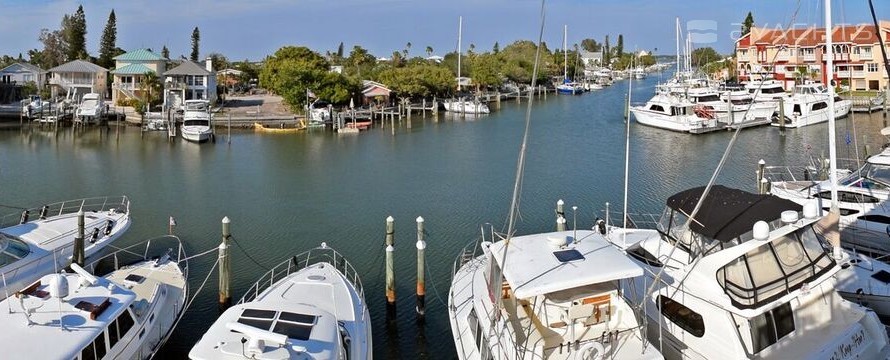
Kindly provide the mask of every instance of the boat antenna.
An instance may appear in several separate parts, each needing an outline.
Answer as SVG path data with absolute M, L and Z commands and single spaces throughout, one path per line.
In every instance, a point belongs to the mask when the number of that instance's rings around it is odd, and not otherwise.
M 530 128 L 532 104 L 534 103 L 534 91 L 530 91 L 525 114 L 525 126 L 519 153 L 513 191 L 509 213 L 507 231 L 500 263 L 504 266 L 508 249 L 515 229 L 515 224 L 518 212 L 525 162 L 525 158 Z M 542 47 L 545 18 L 545 0 L 541 0 L 539 35 L 536 48 L 531 84 L 532 89 L 536 88 Z M 490 285 L 493 287 L 500 287 L 503 282 L 503 268 L 498 273 L 498 280 Z M 502 305 L 502 296 L 495 296 L 496 300 L 495 309 L 499 309 Z M 491 319 L 493 326 L 499 316 L 496 316 Z
M 833 249 L 832 253 L 835 260 L 839 260 L 842 256 L 840 245 L 840 239 L 838 231 L 839 223 L 839 213 L 837 183 L 836 144 L 835 113 L 834 68 L 833 29 L 831 15 L 831 0 L 824 0 L 825 22 L 825 27 L 826 35 L 825 39 L 826 73 L 826 78 L 828 93 L 827 107 L 828 117 L 829 169 L 829 177 L 831 200 L 831 204 L 828 219 L 828 230 L 825 234 L 831 244 Z
M 630 128 L 630 108 L 632 93 L 632 87 L 633 81 L 628 81 L 628 92 L 625 113 L 625 128 L 626 132 L 625 145 L 625 157 L 624 180 L 623 216 L 623 228 L 626 230 L 628 221 L 628 194 L 629 172 L 629 159 L 630 155 L 629 150 Z M 628 231 L 623 231 L 623 243 L 626 244 L 626 235 Z M 632 66 L 636 56 L 635 54 L 631 56 L 631 64 Z

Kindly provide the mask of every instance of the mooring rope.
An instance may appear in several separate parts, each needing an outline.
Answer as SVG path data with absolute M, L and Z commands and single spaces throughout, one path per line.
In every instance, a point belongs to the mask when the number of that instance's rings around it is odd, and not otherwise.
M 237 241 L 234 236 L 230 236 L 230 238 L 235 245 L 243 252 L 246 257 L 250 260 L 258 267 L 269 272 L 271 269 L 263 265 L 249 254 Z

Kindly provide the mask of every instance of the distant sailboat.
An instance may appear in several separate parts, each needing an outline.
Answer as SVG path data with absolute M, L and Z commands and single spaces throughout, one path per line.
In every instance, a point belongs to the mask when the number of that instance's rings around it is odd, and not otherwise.
M 477 100 L 468 100 L 463 98 L 442 101 L 446 111 L 453 112 L 471 114 L 487 114 L 491 112 L 488 105 Z M 461 51 L 462 29 L 462 17 L 459 17 L 458 47 L 457 52 L 458 59 L 457 72 L 457 89 L 459 93 L 461 89 Z
M 575 95 L 583 93 L 584 89 L 582 85 L 578 83 L 572 81 L 568 78 L 567 73 L 567 57 L 568 53 L 567 46 L 567 26 L 564 26 L 564 41 L 563 45 L 564 59 L 564 72 L 563 83 L 557 86 L 557 92 L 561 94 L 568 94 Z

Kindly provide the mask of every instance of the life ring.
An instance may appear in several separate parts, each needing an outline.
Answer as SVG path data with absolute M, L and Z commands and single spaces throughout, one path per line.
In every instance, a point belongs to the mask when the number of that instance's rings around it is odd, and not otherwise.
M 601 343 L 594 341 L 588 343 L 581 347 L 578 351 L 581 359 L 588 360 L 601 360 L 605 358 L 605 348 Z

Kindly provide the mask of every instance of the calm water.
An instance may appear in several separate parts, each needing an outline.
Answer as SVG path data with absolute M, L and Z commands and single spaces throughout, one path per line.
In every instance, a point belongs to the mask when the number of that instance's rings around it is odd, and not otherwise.
M 229 146 L 223 133 L 216 144 L 168 143 L 161 133 L 147 133 L 143 138 L 136 128 L 125 129 L 117 138 L 115 131 L 91 130 L 74 135 L 68 128 L 57 134 L 27 129 L 0 132 L 0 206 L 29 206 L 82 197 L 125 194 L 131 198 L 134 224 L 118 245 L 123 246 L 166 233 L 168 216 L 177 218 L 176 232 L 194 254 L 219 245 L 221 218 L 229 215 L 237 244 L 233 254 L 235 300 L 269 266 L 324 242 L 342 252 L 362 274 L 374 324 L 375 358 L 455 358 L 444 300 L 447 293 L 453 260 L 463 246 L 476 238 L 481 224 L 490 223 L 502 228 L 508 211 L 526 106 L 509 102 L 492 115 L 471 120 L 442 116 L 436 121 L 415 116 L 409 130 L 404 120 L 395 133 L 377 128 L 353 137 L 326 133 L 278 135 L 233 132 Z M 623 100 L 627 82 L 584 96 L 549 97 L 534 106 L 518 233 L 542 232 L 554 228 L 553 206 L 557 199 L 565 199 L 568 209 L 577 205 L 578 227 L 590 227 L 608 201 L 617 210 L 622 206 L 624 150 Z M 706 183 L 730 139 L 730 132 L 695 136 L 632 125 L 631 130 L 631 170 L 629 206 L 635 212 L 658 212 L 665 197 L 687 188 Z M 810 155 L 826 153 L 827 126 L 822 124 L 780 134 L 777 128 L 763 127 L 743 131 L 718 183 L 753 190 L 756 160 L 763 158 L 770 164 L 799 164 Z M 183 358 L 216 316 L 216 279 L 214 275 L 167 344 L 163 358 Z M 415 217 L 424 216 L 428 233 L 427 321 L 423 327 L 416 325 L 414 312 L 415 250 Z M 385 217 L 396 218 L 397 319 L 387 325 L 383 287 L 383 246 Z M 877 132 L 885 124 L 880 114 L 855 116 L 860 148 L 878 149 L 884 139 Z M 192 261 L 191 285 L 196 289 L 216 258 L 212 256 Z M 634 82 L 634 100 L 648 100 L 660 75 Z M 851 120 L 838 121 L 839 155 L 852 158 L 853 146 L 844 144 L 845 133 L 854 131 Z

